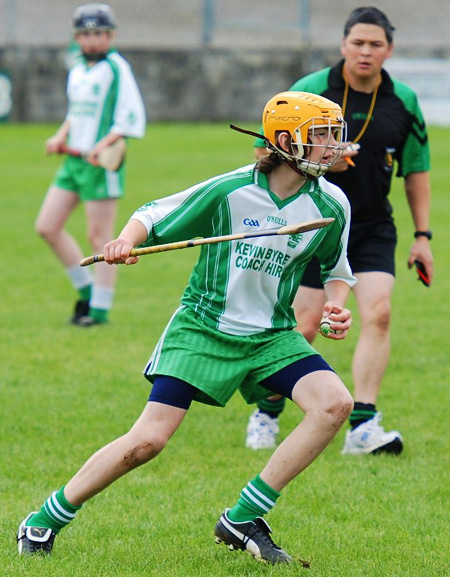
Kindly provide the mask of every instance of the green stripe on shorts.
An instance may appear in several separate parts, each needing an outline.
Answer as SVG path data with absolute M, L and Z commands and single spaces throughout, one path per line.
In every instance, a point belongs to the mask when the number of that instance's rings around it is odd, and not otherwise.
M 183 380 L 200 390 L 194 400 L 208 404 L 224 407 L 238 389 L 247 403 L 251 404 L 268 397 L 268 390 L 257 383 L 294 362 L 305 357 L 318 354 L 300 333 L 293 330 L 268 331 L 256 335 L 238 336 L 226 334 L 205 325 L 193 311 L 186 307 L 180 307 L 171 318 L 162 335 L 144 372 L 147 379 L 153 382 L 157 375 L 172 376 Z

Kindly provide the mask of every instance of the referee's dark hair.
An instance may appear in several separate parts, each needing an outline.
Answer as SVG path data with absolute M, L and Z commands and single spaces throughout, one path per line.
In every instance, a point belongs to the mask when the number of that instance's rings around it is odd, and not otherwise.
M 368 6 L 366 7 L 360 7 L 353 10 L 350 14 L 344 26 L 344 37 L 347 37 L 350 31 L 353 26 L 360 23 L 365 24 L 372 24 L 380 27 L 384 29 L 388 43 L 393 43 L 393 33 L 395 29 L 385 14 L 377 8 L 372 6 Z

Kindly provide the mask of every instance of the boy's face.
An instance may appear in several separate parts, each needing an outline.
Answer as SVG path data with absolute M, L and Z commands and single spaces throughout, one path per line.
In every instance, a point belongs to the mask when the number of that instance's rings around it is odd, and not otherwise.
M 308 140 L 313 145 L 309 147 L 310 152 L 307 159 L 315 163 L 322 164 L 328 164 L 333 165 L 342 152 L 339 151 L 340 141 L 335 139 L 335 131 L 330 127 L 325 126 L 320 128 L 320 126 L 308 131 Z
M 78 43 L 83 54 L 92 54 L 107 53 L 109 50 L 112 42 L 113 34 L 112 32 L 104 30 L 90 31 L 84 30 L 76 34 L 75 37 L 76 42 Z
M 355 76 L 363 78 L 370 78 L 379 74 L 385 60 L 391 56 L 393 49 L 393 44 L 388 42 L 383 28 L 377 25 L 357 23 L 352 27 L 347 37 L 343 38 L 341 45 L 341 53 L 345 59 L 347 69 Z

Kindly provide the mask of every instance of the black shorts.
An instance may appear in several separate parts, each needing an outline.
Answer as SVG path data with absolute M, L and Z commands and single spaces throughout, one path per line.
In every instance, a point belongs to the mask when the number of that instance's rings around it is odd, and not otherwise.
M 348 259 L 353 273 L 370 272 L 386 272 L 395 276 L 395 252 L 397 241 L 397 237 L 395 225 L 391 219 L 377 221 L 352 223 L 349 237 L 348 252 Z M 323 288 L 320 276 L 320 268 L 318 260 L 313 258 L 308 265 L 302 278 L 301 285 L 312 288 Z

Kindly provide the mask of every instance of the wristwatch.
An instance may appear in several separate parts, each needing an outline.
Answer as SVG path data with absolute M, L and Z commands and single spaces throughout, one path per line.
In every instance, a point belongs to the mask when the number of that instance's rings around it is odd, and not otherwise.
M 430 241 L 432 238 L 432 232 L 431 230 L 427 230 L 423 231 L 417 230 L 419 231 L 415 231 L 414 236 L 416 238 L 421 237 L 419 236 L 424 236 L 428 238 Z

